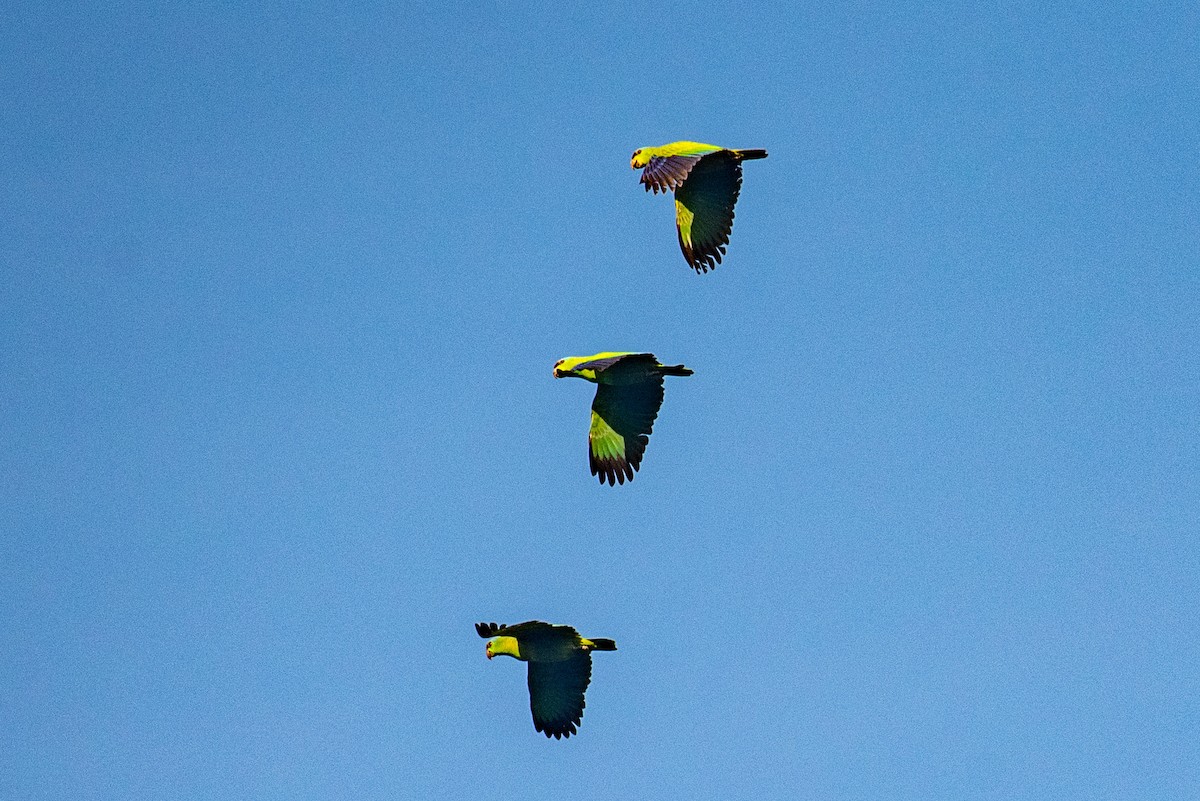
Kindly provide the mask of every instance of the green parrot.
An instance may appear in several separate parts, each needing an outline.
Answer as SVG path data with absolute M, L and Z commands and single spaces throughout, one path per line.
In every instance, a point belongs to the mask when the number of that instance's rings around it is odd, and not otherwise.
M 678 238 L 683 253 L 689 265 L 699 273 L 705 273 L 720 263 L 728 245 L 734 218 L 734 207 L 739 195 L 742 179 L 741 161 L 766 158 L 768 154 L 764 149 L 733 150 L 696 142 L 680 141 L 658 147 L 641 148 L 632 153 L 631 168 L 644 170 L 640 180 L 648 191 L 660 192 L 674 191 Z
M 532 715 L 536 731 L 558 739 L 577 733 L 585 705 L 584 695 L 591 679 L 591 651 L 616 651 L 616 643 L 610 639 L 585 639 L 571 626 L 555 625 L 535 620 L 509 626 L 492 623 L 476 623 L 476 629 L 480 637 L 491 638 L 485 647 L 488 660 L 499 655 L 507 655 L 528 663 L 528 685 Z
M 589 461 L 592 475 L 598 475 L 601 484 L 615 485 L 632 479 L 640 463 L 664 396 L 663 376 L 691 376 L 693 371 L 681 365 L 665 366 L 649 353 L 603 352 L 591 356 L 561 358 L 554 366 L 554 378 L 579 377 L 597 384 L 597 391 L 593 402 L 589 435 Z

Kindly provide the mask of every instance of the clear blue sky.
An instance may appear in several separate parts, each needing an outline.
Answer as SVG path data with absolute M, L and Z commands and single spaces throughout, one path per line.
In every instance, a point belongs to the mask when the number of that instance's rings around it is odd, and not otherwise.
M 589 4 L 582 9 L 512 2 L 478 7 L 123 4 L 103 13 L 54 4 L 8 4 L 0 19 L 0 799 L 558 799 L 1183 799 L 1200 797 L 1200 20 L 1195 2 L 1140 4 L 1047 3 Z M 672 380 L 641 471 L 632 485 L 603 489 L 586 471 L 587 383 L 551 380 L 555 359 L 603 350 L 647 350 L 697 371 Z M 749 163 L 728 258 L 713 274 L 695 276 L 677 250 L 670 199 L 645 194 L 627 163 L 634 148 L 678 139 L 770 149 L 770 159 Z M 522 664 L 487 660 L 473 622 L 565 622 L 621 646 L 597 658 L 580 736 L 550 742 L 532 730 Z

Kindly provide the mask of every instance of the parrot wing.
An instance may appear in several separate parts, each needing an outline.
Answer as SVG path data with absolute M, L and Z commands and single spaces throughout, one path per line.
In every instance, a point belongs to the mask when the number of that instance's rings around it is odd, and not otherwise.
M 578 633 L 573 627 L 562 625 L 551 624 L 536 620 L 532 620 L 517 624 L 511 625 L 493 623 L 478 623 L 474 625 L 480 637 L 485 638 L 500 636 L 508 636 L 513 637 L 520 641 L 534 641 L 538 639 L 553 636 L 573 641 L 578 638 Z
M 734 208 L 740 192 L 742 173 L 740 161 L 732 151 L 722 150 L 706 156 L 691 170 L 685 182 L 675 192 L 679 243 L 687 262 L 698 272 L 707 272 L 721 262 L 731 233 L 734 216 Z
M 640 182 L 644 184 L 647 191 L 653 190 L 655 193 L 672 191 L 684 184 L 693 168 L 704 157 L 700 156 L 676 156 L 666 156 L 652 157 L 647 165 L 643 170 Z
M 592 408 L 591 424 L 589 432 L 589 461 L 592 475 L 598 475 L 601 483 L 620 484 L 632 479 L 641 462 L 651 431 L 664 397 L 663 377 L 655 374 L 652 379 L 632 384 L 599 384 Z
M 528 662 L 528 684 L 532 716 L 536 730 L 543 733 L 548 737 L 563 738 L 575 733 L 581 721 L 585 704 L 584 696 L 591 679 L 591 654 L 586 651 L 579 651 L 567 660 L 544 662 L 532 661 Z

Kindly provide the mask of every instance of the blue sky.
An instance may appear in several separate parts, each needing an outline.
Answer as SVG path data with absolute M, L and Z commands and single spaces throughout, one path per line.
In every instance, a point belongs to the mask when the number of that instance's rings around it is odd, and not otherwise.
M 0 640 L 0 797 L 30 799 L 560 798 L 951 799 L 1182 799 L 1200 794 L 1200 545 L 1200 226 L 1200 14 L 1194 4 L 860 4 L 591 4 L 580 10 L 508 2 L 473 8 L 380 4 L 345 7 L 13 4 L 0 13 L 0 258 Z M 695 276 L 677 251 L 670 200 L 645 194 L 627 163 L 634 148 L 678 139 L 769 149 L 770 159 L 748 163 L 728 258 L 713 274 Z M 645 349 L 696 374 L 672 380 L 640 473 L 625 487 L 600 487 L 586 469 L 587 383 L 550 378 L 560 356 Z M 568 623 L 621 646 L 597 657 L 580 735 L 558 743 L 533 732 L 522 664 L 485 660 L 475 621 Z

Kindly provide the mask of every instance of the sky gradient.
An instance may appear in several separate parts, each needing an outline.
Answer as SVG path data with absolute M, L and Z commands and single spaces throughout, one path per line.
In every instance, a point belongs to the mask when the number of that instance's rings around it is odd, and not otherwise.
M 114 6 L 15 3 L 0 13 L 0 443 L 0 797 L 16 799 L 473 799 L 487 796 L 726 799 L 1186 799 L 1200 796 L 1200 159 L 1200 8 L 1173 2 L 1098 9 L 1087 3 L 624 4 L 599 2 L 578 10 L 507 2 L 460 9 L 433 4 Z M 771 151 L 748 165 L 727 258 L 712 274 L 695 276 L 678 252 L 670 199 L 645 193 L 627 164 L 634 148 L 683 139 Z M 637 479 L 603 488 L 587 471 L 589 384 L 551 379 L 556 359 L 606 350 L 649 351 L 696 374 L 672 380 Z M 534 618 L 617 640 L 618 652 L 597 654 L 580 734 L 558 743 L 533 731 L 522 664 L 487 659 L 473 623 Z

